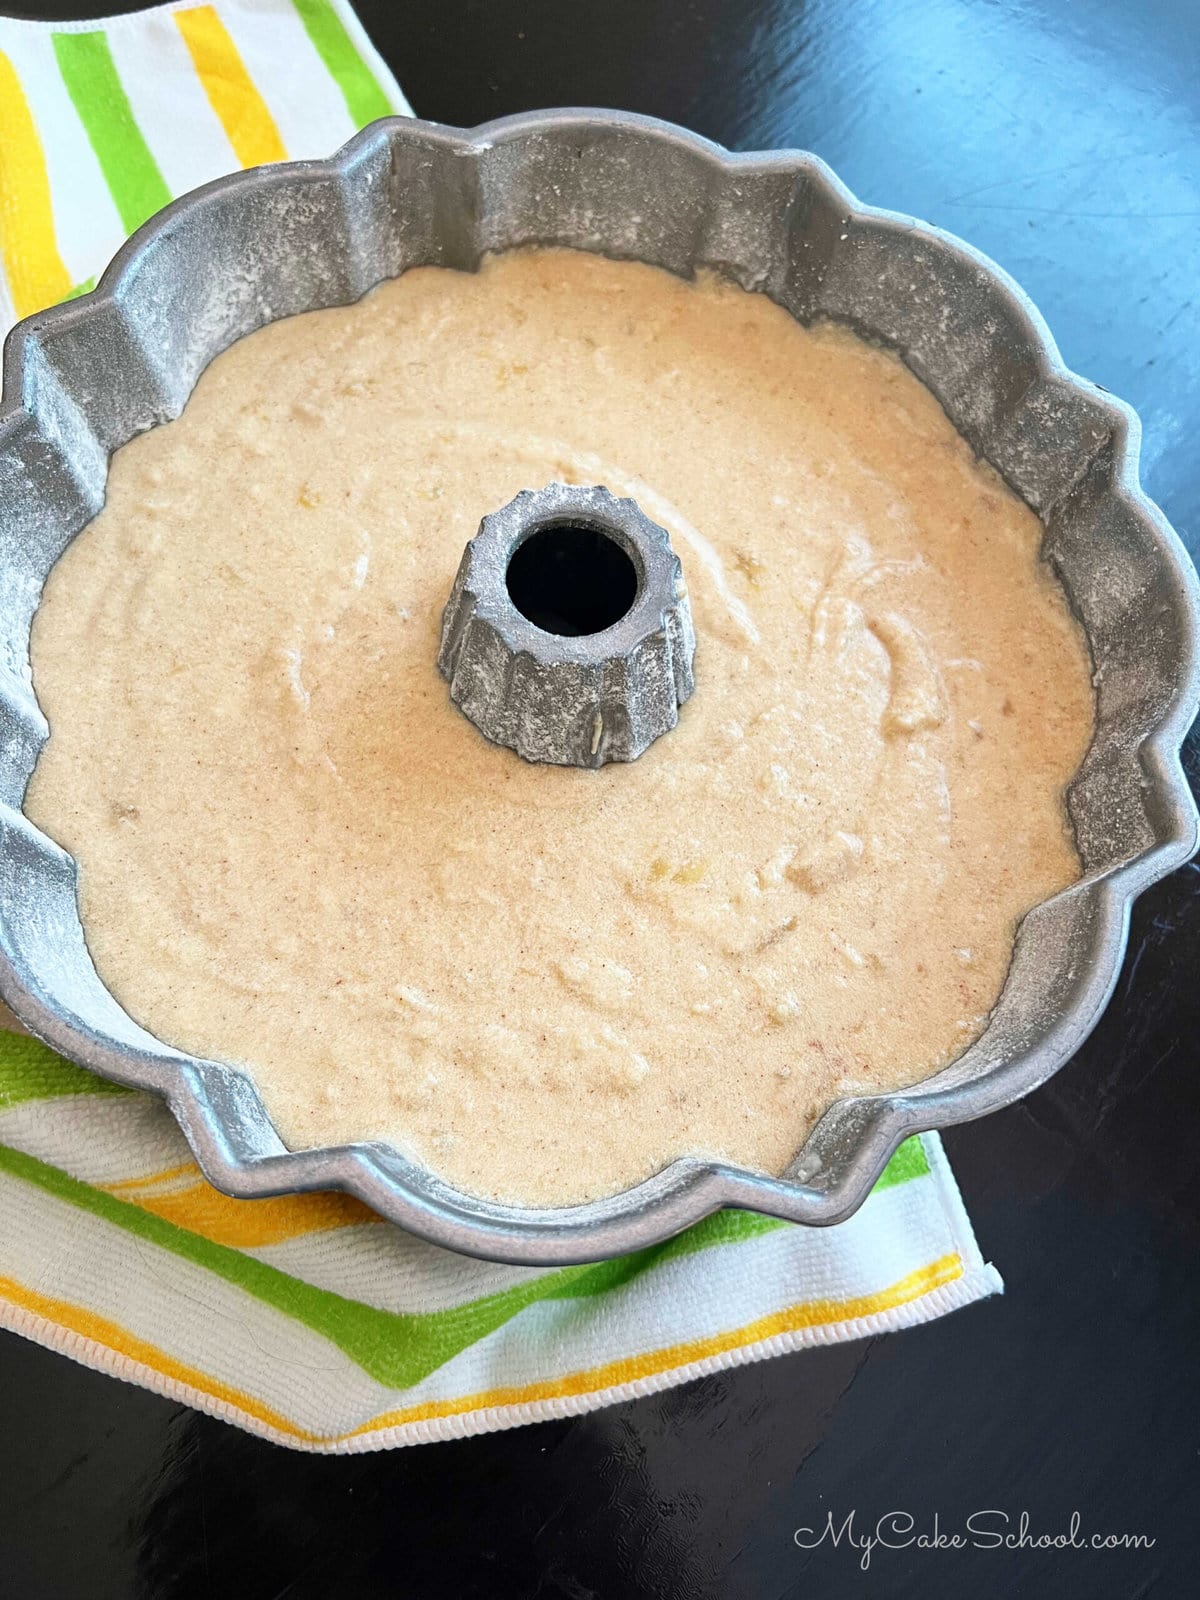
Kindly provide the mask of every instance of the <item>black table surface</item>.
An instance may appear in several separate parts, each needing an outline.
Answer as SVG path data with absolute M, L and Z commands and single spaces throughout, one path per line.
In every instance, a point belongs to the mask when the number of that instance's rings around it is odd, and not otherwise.
M 1200 1592 L 1200 1093 L 1196 1087 L 1200 872 L 1190 866 L 1144 897 L 1134 914 L 1127 964 L 1108 1014 L 1078 1057 L 1027 1102 L 945 1136 L 983 1251 L 1004 1273 L 1007 1294 L 908 1333 L 792 1355 L 588 1416 L 467 1441 L 346 1459 L 309 1458 L 272 1446 L 4 1334 L 0 1339 L 0 1596 L 21 1600 L 127 1597 L 490 1596 L 863 1596 L 1185 1597 Z M 555 103 L 620 107 L 674 119 L 737 149 L 801 145 L 820 153 L 862 199 L 924 217 L 970 239 L 1014 274 L 1044 312 L 1069 365 L 1132 402 L 1144 419 L 1143 480 L 1195 551 L 1200 522 L 1200 7 L 1195 0 L 515 0 L 360 0 L 359 13 L 419 114 L 459 125 Z M 1139 1549 L 877 1549 L 864 1573 L 857 1549 L 797 1546 L 794 1531 L 854 1512 L 861 1533 L 887 1513 L 912 1516 L 914 1533 L 959 1532 L 972 1512 L 1003 1511 L 1012 1535 L 1060 1534 L 1078 1512 L 1081 1535 L 1139 1533 L 1154 1543 Z M 128 9 L 71 3 L 27 7 L 43 18 Z

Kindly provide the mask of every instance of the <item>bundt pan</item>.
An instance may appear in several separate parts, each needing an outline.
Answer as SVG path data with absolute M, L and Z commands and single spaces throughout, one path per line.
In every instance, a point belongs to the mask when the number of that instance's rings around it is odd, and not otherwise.
M 1069 1059 L 1093 1027 L 1118 978 L 1133 897 L 1187 859 L 1197 843 L 1197 817 L 1178 754 L 1200 696 L 1197 578 L 1178 539 L 1138 486 L 1138 420 L 1129 408 L 1064 369 L 1048 331 L 1024 294 L 984 257 L 943 233 L 898 215 L 859 206 L 819 160 L 800 153 L 733 154 L 667 124 L 628 115 L 572 110 L 517 116 L 467 132 L 395 118 L 371 125 L 331 160 L 263 168 L 223 179 L 173 204 L 131 238 L 91 295 L 26 320 L 8 338 L 0 429 L 0 992 L 28 1027 L 62 1053 L 106 1077 L 165 1096 L 210 1181 L 240 1197 L 344 1188 L 414 1233 L 469 1254 L 530 1265 L 606 1258 L 661 1240 L 721 1206 L 747 1207 L 806 1224 L 836 1223 L 861 1204 L 894 1148 L 909 1134 L 978 1117 L 1026 1095 Z M 30 684 L 30 625 L 48 569 L 103 503 L 109 454 L 134 435 L 179 414 L 205 365 L 242 335 L 285 315 L 353 301 L 380 281 L 423 263 L 474 271 L 484 253 L 538 242 L 653 263 L 685 277 L 707 266 L 776 301 L 803 323 L 832 318 L 893 349 L 935 394 L 956 426 L 1043 521 L 1044 549 L 1088 635 L 1095 671 L 1097 732 L 1067 801 L 1085 871 L 1082 881 L 1031 910 L 1021 925 L 1005 987 L 981 1037 L 945 1070 L 906 1091 L 843 1099 L 830 1107 L 779 1179 L 700 1159 L 682 1159 L 627 1192 L 573 1208 L 538 1210 L 489 1203 L 460 1193 L 382 1143 L 288 1152 L 244 1072 L 167 1047 L 134 1022 L 98 980 L 77 911 L 75 862 L 22 816 L 22 797 L 48 729 Z

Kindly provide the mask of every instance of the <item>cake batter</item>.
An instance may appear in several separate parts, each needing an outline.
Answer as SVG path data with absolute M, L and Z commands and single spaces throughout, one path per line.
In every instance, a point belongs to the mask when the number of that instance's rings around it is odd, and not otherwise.
M 78 859 L 82 921 L 100 976 L 134 1017 L 170 1044 L 246 1067 L 289 1147 L 388 1139 L 467 1191 L 533 1205 L 579 1202 L 634 1183 L 688 1152 L 780 1172 L 835 1096 L 916 1082 L 951 1060 L 979 1033 L 1002 985 L 1020 915 L 1079 875 L 1062 797 L 1092 732 L 1087 646 L 1039 552 L 1041 525 L 960 439 L 934 399 L 897 359 L 834 327 L 803 328 L 761 294 L 559 250 L 490 258 L 478 274 L 415 269 L 352 306 L 292 317 L 240 341 L 205 371 L 181 419 L 136 438 L 113 457 L 105 508 L 52 570 L 33 631 L 34 684 L 52 731 L 25 800 L 27 815 Z M 635 762 L 594 771 L 531 765 L 485 740 L 451 703 L 436 667 L 439 621 L 466 540 L 517 491 L 555 481 L 604 485 L 666 527 L 683 565 L 697 631 L 696 688 L 676 727 Z

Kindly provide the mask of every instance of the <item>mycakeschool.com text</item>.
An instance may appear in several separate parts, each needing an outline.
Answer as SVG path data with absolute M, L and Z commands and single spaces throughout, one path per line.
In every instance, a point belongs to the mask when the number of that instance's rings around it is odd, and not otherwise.
M 892 1510 L 870 1521 L 853 1509 L 844 1513 L 827 1512 L 815 1526 L 798 1527 L 793 1534 L 794 1545 L 805 1551 L 823 1547 L 857 1554 L 859 1567 L 866 1573 L 881 1552 L 918 1550 L 927 1552 L 974 1550 L 1108 1551 L 1153 1549 L 1156 1539 L 1144 1533 L 1087 1530 L 1080 1512 L 1073 1510 L 1065 1524 L 1056 1528 L 1037 1528 L 1027 1511 L 1013 1513 L 991 1507 L 970 1513 L 957 1527 L 943 1526 L 939 1513 L 921 1522 L 910 1511 Z

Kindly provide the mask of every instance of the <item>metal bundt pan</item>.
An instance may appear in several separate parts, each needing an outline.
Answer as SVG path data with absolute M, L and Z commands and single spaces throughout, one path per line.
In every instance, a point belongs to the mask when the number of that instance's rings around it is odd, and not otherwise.
M 833 1224 L 859 1206 L 896 1145 L 909 1134 L 975 1118 L 1022 1097 L 1056 1071 L 1088 1036 L 1111 992 L 1122 960 L 1132 898 L 1187 859 L 1197 843 L 1197 816 L 1178 757 L 1200 697 L 1200 593 L 1183 546 L 1138 485 L 1139 423 L 1130 408 L 1064 370 L 1050 335 L 1025 295 L 988 260 L 947 235 L 901 216 L 859 206 L 819 160 L 801 153 L 732 154 L 665 123 L 610 112 L 560 111 L 509 118 L 468 133 L 401 119 L 373 124 L 332 160 L 262 168 L 216 182 L 172 205 L 133 236 L 90 296 L 26 320 L 7 341 L 0 451 L 0 992 L 25 1023 L 59 1051 L 111 1079 L 166 1096 L 210 1181 L 237 1197 L 342 1187 L 413 1232 L 469 1254 L 535 1265 L 597 1259 L 657 1242 L 721 1206 L 743 1206 L 808 1224 Z M 29 629 L 47 571 L 104 502 L 108 454 L 138 432 L 179 414 L 206 363 L 241 336 L 281 316 L 355 300 L 379 281 L 426 262 L 473 271 L 484 252 L 532 243 L 555 244 L 657 264 L 683 276 L 708 265 L 778 302 L 802 322 L 834 318 L 893 348 L 939 399 L 960 432 L 1043 520 L 1046 552 L 1091 640 L 1097 697 L 1097 733 L 1067 799 L 1086 876 L 1023 919 L 1007 981 L 984 1034 L 953 1065 L 907 1091 L 841 1100 L 827 1111 L 781 1179 L 698 1160 L 680 1160 L 631 1191 L 575 1208 L 542 1211 L 492 1204 L 461 1194 L 381 1143 L 289 1153 L 243 1072 L 166 1047 L 130 1019 L 102 985 L 89 958 L 77 909 L 75 861 L 27 822 L 19 808 L 47 729 L 30 684 Z

